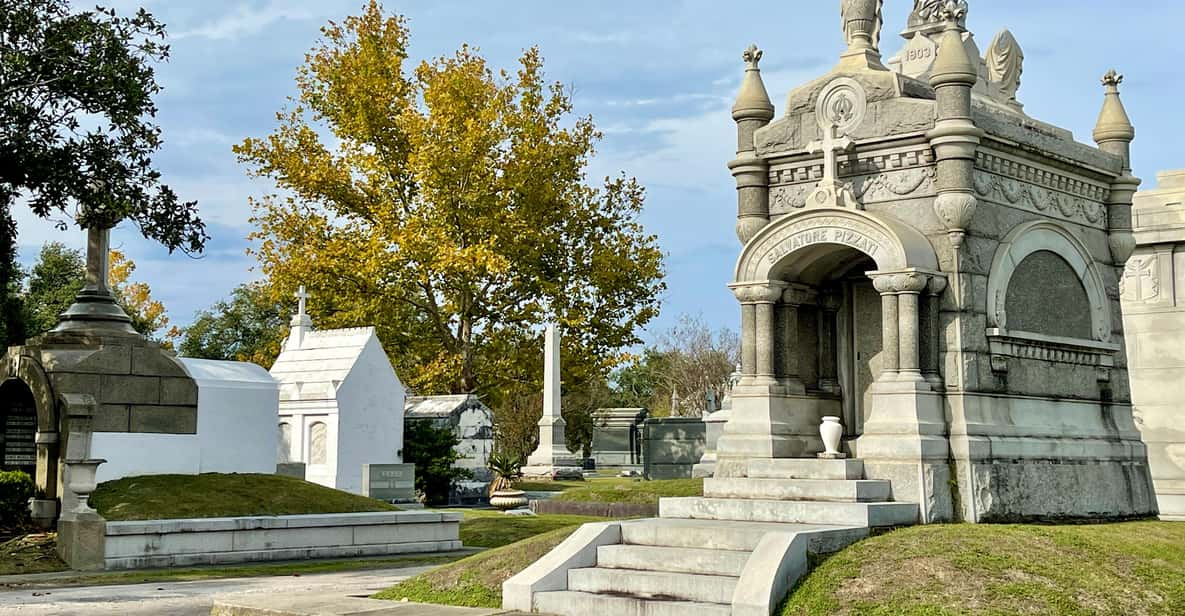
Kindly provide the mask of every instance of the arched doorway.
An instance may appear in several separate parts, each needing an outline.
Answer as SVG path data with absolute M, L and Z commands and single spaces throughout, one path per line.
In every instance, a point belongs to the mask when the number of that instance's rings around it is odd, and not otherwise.
M 0 470 L 10 471 L 15 470 L 27 472 L 31 477 L 36 478 L 37 452 L 36 438 L 38 423 L 36 403 L 32 390 L 22 381 L 15 379 L 9 379 L 0 384 Z
M 888 422 L 898 429 L 896 410 L 874 402 L 889 392 L 932 391 L 940 389 L 937 338 L 938 298 L 947 286 L 930 242 L 917 230 L 893 219 L 855 210 L 818 207 L 773 222 L 750 240 L 738 260 L 733 288 L 742 307 L 742 379 L 733 392 L 733 414 L 717 449 L 725 458 L 812 457 L 823 448 L 817 427 L 822 415 L 841 415 L 851 445 L 871 421 Z

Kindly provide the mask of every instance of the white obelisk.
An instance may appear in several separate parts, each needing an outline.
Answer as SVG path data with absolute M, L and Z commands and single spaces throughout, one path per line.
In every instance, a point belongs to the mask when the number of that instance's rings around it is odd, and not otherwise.
M 528 458 L 525 466 L 522 470 L 524 475 L 534 477 L 582 477 L 582 466 L 579 459 L 567 449 L 565 437 L 565 424 L 561 412 L 560 356 L 560 336 L 555 324 L 549 324 L 546 329 L 545 338 L 543 413 L 539 423 L 540 434 L 538 447 Z

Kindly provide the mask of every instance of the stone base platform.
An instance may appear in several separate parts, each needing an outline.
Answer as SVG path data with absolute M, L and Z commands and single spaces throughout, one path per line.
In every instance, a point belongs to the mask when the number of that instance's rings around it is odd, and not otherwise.
M 113 570 L 344 557 L 459 551 L 462 547 L 459 534 L 460 513 L 427 511 L 388 512 L 114 522 L 106 523 L 104 568 Z
M 705 497 L 661 498 L 659 519 L 586 524 L 544 557 L 503 584 L 503 608 L 571 616 L 603 616 L 607 614 L 635 614 L 649 616 L 769 616 L 808 567 L 808 555 L 834 552 L 869 535 L 870 528 L 914 524 L 920 515 L 917 504 L 889 502 L 889 482 L 865 480 L 861 460 L 773 459 L 749 461 L 743 477 L 705 480 Z

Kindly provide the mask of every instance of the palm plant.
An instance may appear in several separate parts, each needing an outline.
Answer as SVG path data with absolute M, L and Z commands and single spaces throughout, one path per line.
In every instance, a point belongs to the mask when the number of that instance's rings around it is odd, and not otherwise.
M 490 485 L 489 494 L 499 491 L 512 489 L 515 481 L 521 474 L 521 470 L 523 463 L 520 457 L 504 451 L 499 451 L 492 454 L 488 461 L 488 467 L 494 476 Z

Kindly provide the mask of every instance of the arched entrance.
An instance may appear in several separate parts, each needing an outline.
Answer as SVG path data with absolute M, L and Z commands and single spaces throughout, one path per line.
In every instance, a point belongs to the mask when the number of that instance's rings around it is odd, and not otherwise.
M 939 388 L 938 299 L 947 286 L 930 243 L 918 230 L 886 217 L 848 209 L 819 208 L 807 210 L 771 223 L 747 243 L 737 263 L 733 288 L 742 309 L 742 379 L 733 391 L 733 414 L 718 447 L 722 458 L 810 457 L 822 449 L 817 426 L 822 415 L 842 416 L 851 449 L 871 421 L 895 422 L 893 409 L 874 404 L 874 396 L 887 390 L 931 392 Z
M 59 418 L 52 386 L 44 370 L 34 358 L 20 354 L 20 347 L 9 348 L 0 365 L 0 426 L 4 442 L 0 447 L 0 464 L 5 470 L 14 469 L 25 470 L 33 477 L 37 487 L 51 498 L 59 497 Z

